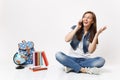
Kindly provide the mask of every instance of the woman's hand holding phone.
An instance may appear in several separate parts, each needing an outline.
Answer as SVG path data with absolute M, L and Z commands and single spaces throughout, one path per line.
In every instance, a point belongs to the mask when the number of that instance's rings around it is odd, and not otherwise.
M 79 30 L 82 26 L 82 19 L 78 22 L 77 27 Z

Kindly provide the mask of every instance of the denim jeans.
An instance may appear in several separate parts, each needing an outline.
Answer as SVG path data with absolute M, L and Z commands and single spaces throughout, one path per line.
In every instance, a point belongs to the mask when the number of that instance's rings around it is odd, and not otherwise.
M 95 67 L 99 68 L 103 66 L 105 62 L 105 59 L 101 57 L 87 58 L 80 58 L 72 57 L 67 55 L 62 52 L 57 52 L 55 56 L 57 61 L 61 63 L 63 65 L 70 68 L 76 72 L 80 72 L 81 68 L 88 67 L 90 68 Z

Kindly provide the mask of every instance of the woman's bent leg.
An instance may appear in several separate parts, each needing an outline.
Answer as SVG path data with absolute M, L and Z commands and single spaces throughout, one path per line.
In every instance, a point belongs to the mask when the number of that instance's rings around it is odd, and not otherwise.
M 81 68 L 81 67 L 76 61 L 75 63 L 76 58 L 65 55 L 63 52 L 57 52 L 55 56 L 57 61 L 61 63 L 62 65 L 72 68 L 75 72 L 79 72 Z
M 85 67 L 91 67 L 89 68 L 95 67 L 99 68 L 103 66 L 105 63 L 105 59 L 101 57 L 97 57 L 93 58 L 89 58 L 85 60 L 80 63 L 80 66 Z

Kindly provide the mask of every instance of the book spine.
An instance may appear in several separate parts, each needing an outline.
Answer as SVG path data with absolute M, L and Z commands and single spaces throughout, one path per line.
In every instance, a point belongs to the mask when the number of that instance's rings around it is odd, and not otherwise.
M 41 65 L 40 64 L 40 52 L 37 52 L 37 66 Z
M 40 51 L 40 65 L 42 66 L 43 65 L 42 54 Z
M 43 70 L 47 70 L 47 68 L 28 68 L 34 72 Z
M 42 56 L 46 66 L 48 66 L 48 61 L 46 55 L 44 51 L 42 51 Z
M 35 66 L 37 66 L 37 52 L 35 52 Z
M 35 51 L 33 54 L 33 64 L 35 67 Z

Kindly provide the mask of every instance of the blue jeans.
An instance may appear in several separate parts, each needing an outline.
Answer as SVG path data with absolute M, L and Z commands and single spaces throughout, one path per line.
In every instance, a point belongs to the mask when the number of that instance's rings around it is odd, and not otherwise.
M 62 52 L 57 52 L 55 56 L 57 61 L 61 63 L 63 65 L 70 68 L 76 72 L 80 72 L 81 68 L 88 67 L 93 68 L 91 67 L 95 67 L 99 68 L 103 66 L 105 62 L 105 61 L 106 60 L 101 57 L 89 58 L 80 58 L 72 57 L 67 55 Z

